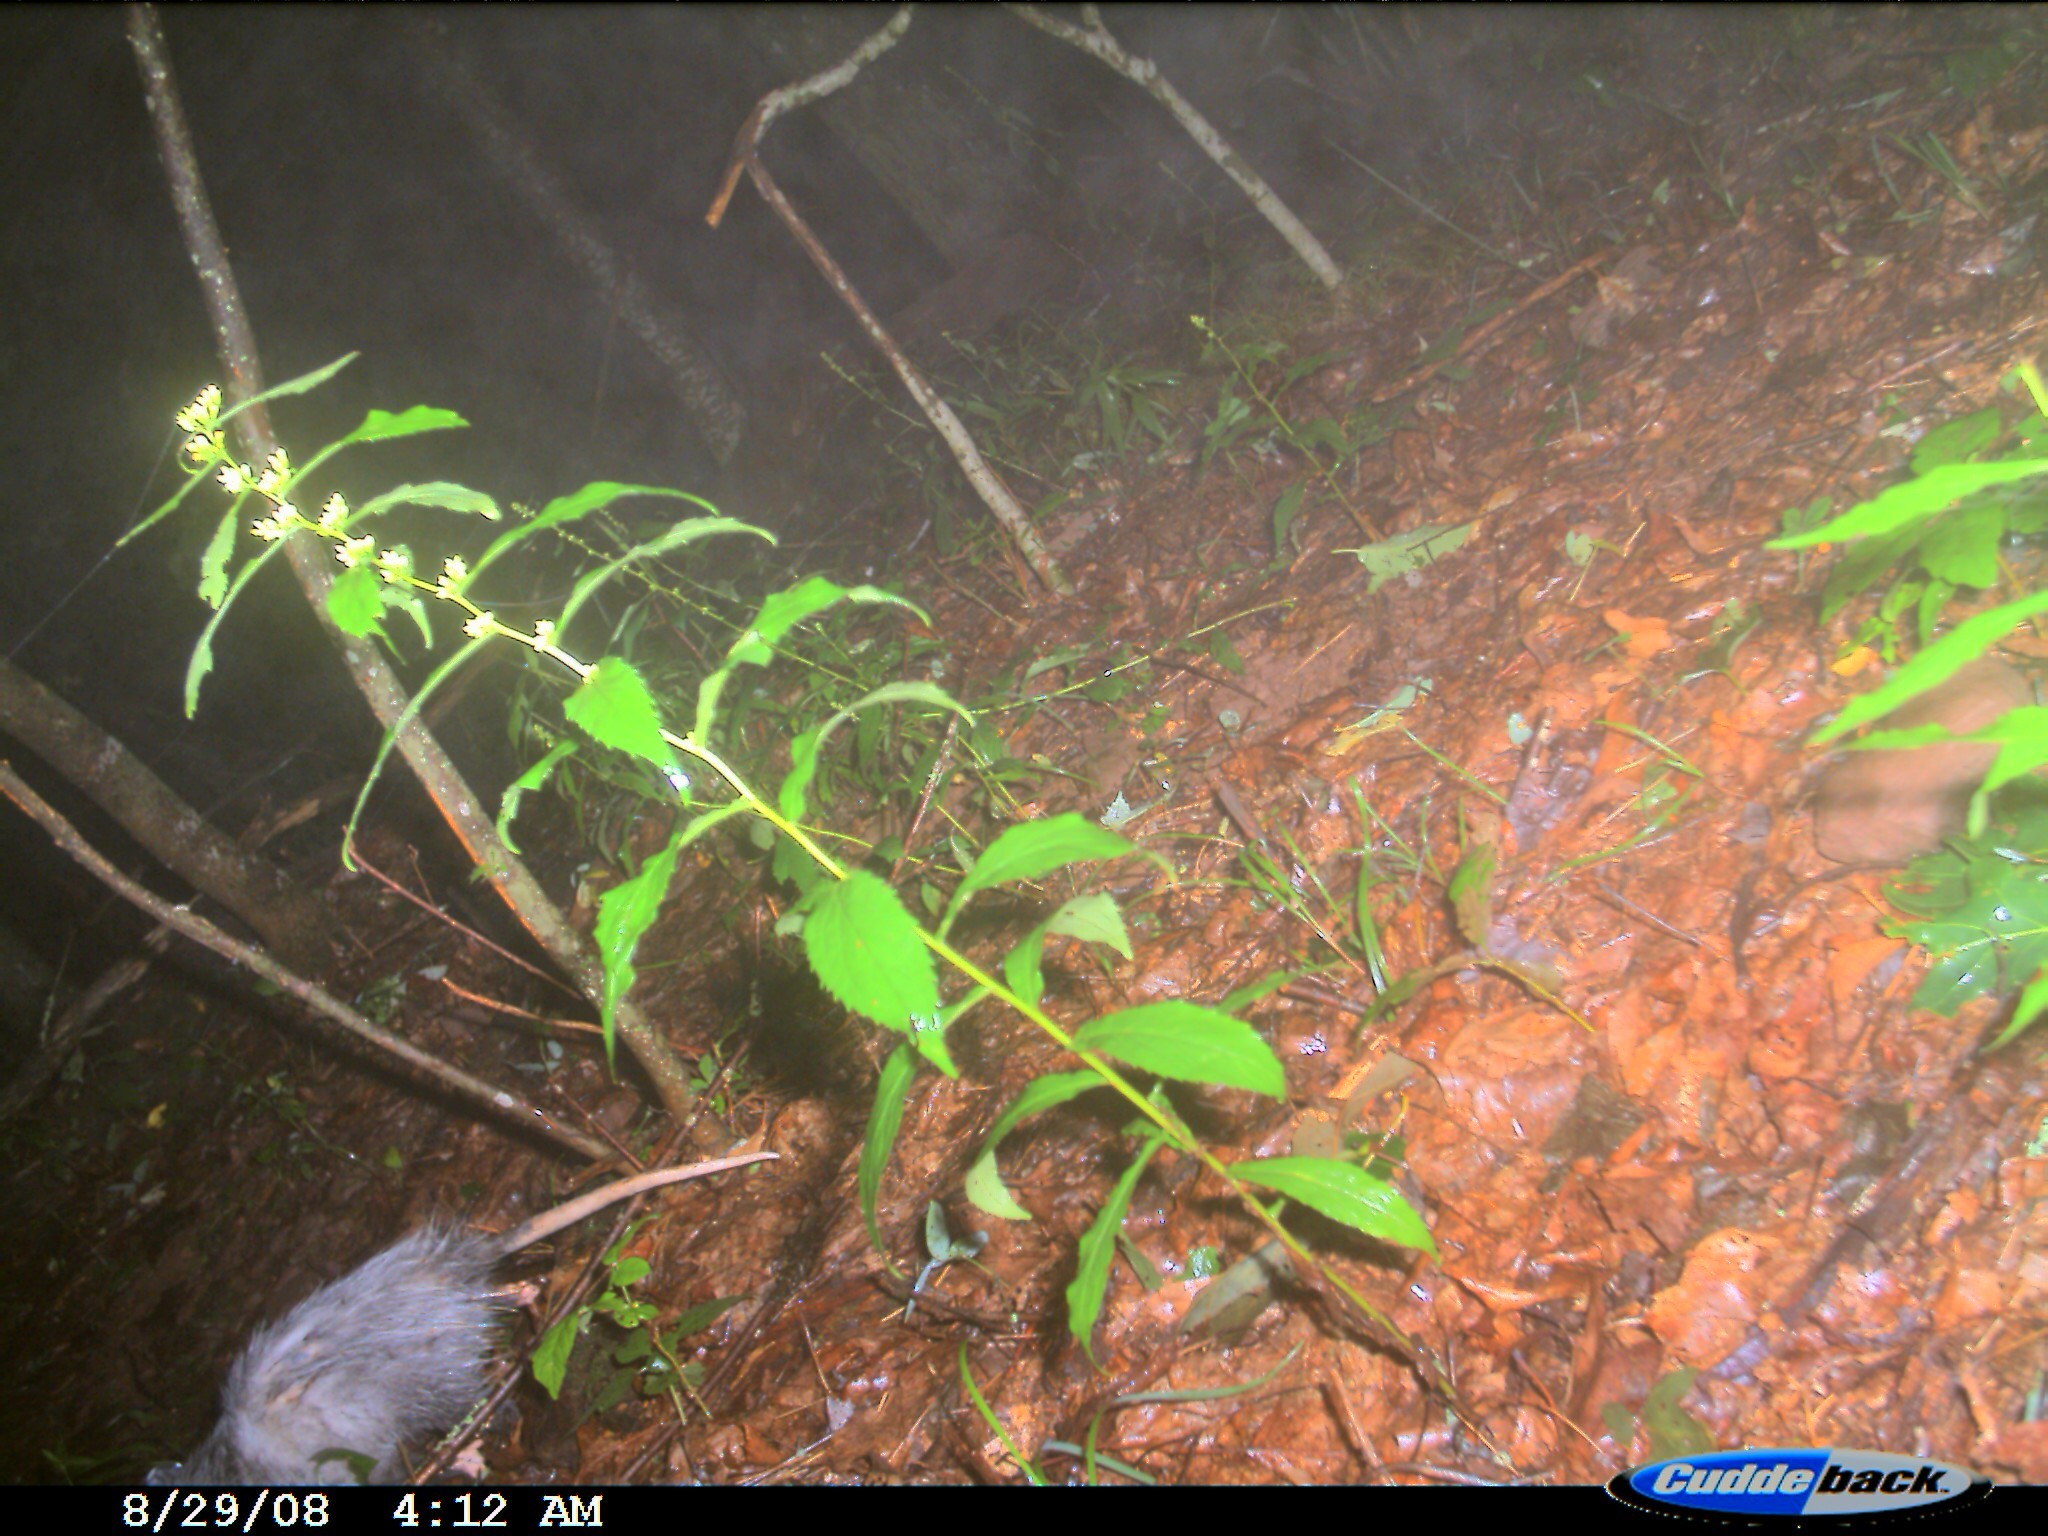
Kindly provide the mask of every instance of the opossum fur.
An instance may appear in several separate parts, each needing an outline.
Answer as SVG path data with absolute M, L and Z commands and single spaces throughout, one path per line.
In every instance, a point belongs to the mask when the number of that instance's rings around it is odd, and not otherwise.
M 188 1460 L 154 1468 L 148 1481 L 158 1485 L 353 1483 L 361 1461 L 369 1462 L 368 1482 L 392 1482 L 407 1475 L 403 1452 L 425 1435 L 445 1429 L 482 1397 L 507 1300 L 490 1282 L 499 1260 L 634 1194 L 770 1158 L 774 1153 L 757 1153 L 646 1173 L 600 1187 L 497 1237 L 438 1223 L 415 1231 L 256 1332 L 226 1377 L 220 1421 Z

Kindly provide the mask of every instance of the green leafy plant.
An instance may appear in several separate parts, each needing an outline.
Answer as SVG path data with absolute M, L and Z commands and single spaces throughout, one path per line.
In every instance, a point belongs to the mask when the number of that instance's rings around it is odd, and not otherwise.
M 2025 1030 L 2048 1004 L 2048 838 L 2048 805 L 2030 804 L 1992 830 L 1993 835 L 1959 842 L 1914 861 L 1898 880 L 1887 885 L 1886 897 L 1902 916 L 1885 929 L 1926 949 L 1930 963 L 1912 1003 L 1949 1017 L 1978 996 L 2007 994 L 2028 979 L 2020 1004 L 1991 1044 L 2001 1046 Z
M 458 485 L 404 486 L 354 507 L 337 492 L 309 519 L 294 501 L 313 472 L 344 447 L 460 425 L 451 413 L 419 407 L 397 415 L 381 412 L 298 468 L 280 450 L 259 474 L 227 453 L 218 391 L 207 390 L 179 417 L 191 479 L 154 517 L 164 516 L 204 479 L 216 480 L 234 499 L 209 551 L 204 590 L 219 603 L 188 673 L 188 700 L 205 675 L 220 617 L 289 534 L 310 534 L 331 543 L 344 569 L 327 603 L 330 616 L 349 635 L 381 634 L 387 616 L 402 612 L 425 638 L 433 634 L 426 597 L 460 609 L 467 642 L 433 670 L 377 754 L 380 768 L 403 724 L 486 643 L 514 642 L 575 680 L 561 705 L 569 736 L 516 786 L 530 792 L 585 739 L 651 769 L 674 792 L 675 826 L 664 845 L 602 897 L 594 935 L 605 970 L 601 1017 L 609 1050 L 619 1002 L 635 982 L 635 949 L 656 920 L 683 851 L 726 823 L 745 818 L 772 842 L 771 870 L 798 890 L 781 931 L 799 935 L 811 970 L 835 1000 L 900 1040 L 881 1069 L 857 1182 L 863 1215 L 876 1248 L 888 1252 L 877 1218 L 878 1187 L 920 1064 L 956 1076 L 947 1031 L 983 1001 L 1005 1003 L 1077 1061 L 1078 1069 L 1037 1079 L 1002 1114 L 982 1149 L 977 1204 L 1012 1219 L 1029 1218 L 1002 1184 L 993 1155 L 1004 1136 L 1029 1117 L 1098 1087 L 1119 1094 L 1137 1114 L 1137 1149 L 1083 1238 L 1068 1307 L 1070 1332 L 1089 1352 L 1123 1218 L 1143 1169 L 1161 1153 L 1197 1159 L 1299 1263 L 1312 1267 L 1421 1366 L 1453 1405 L 1458 1397 L 1442 1370 L 1343 1278 L 1309 1252 L 1254 1190 L 1284 1195 L 1369 1236 L 1434 1255 L 1434 1243 L 1420 1216 L 1391 1182 L 1352 1162 L 1322 1157 L 1253 1158 L 1224 1163 L 1176 1113 L 1166 1085 L 1185 1082 L 1284 1097 L 1284 1071 L 1271 1049 L 1246 1022 L 1186 1000 L 1142 1004 L 1068 1027 L 1043 1010 L 1042 950 L 1053 934 L 1130 953 L 1113 899 L 1101 894 L 1071 898 L 1009 949 L 994 973 L 951 942 L 950 932 L 977 895 L 1140 854 L 1172 868 L 1114 832 L 1070 814 L 1011 826 L 967 860 L 933 927 L 923 927 L 879 874 L 843 862 L 808 822 L 820 771 L 835 735 L 870 709 L 903 704 L 974 723 L 971 713 L 932 681 L 884 681 L 787 742 L 788 766 L 773 797 L 760 792 L 716 745 L 733 696 L 799 627 L 844 604 L 885 606 L 923 616 L 897 594 L 812 576 L 767 596 L 698 683 L 684 729 L 670 729 L 640 667 L 615 653 L 588 662 L 568 648 L 579 617 L 621 572 L 714 536 L 774 539 L 677 490 L 604 482 L 587 485 L 494 537 L 473 561 L 448 555 L 432 580 L 417 574 L 404 546 L 379 547 L 370 520 L 403 503 L 498 519 L 495 501 Z M 624 499 L 679 501 L 701 513 L 659 528 L 581 574 L 558 615 L 512 628 L 478 597 L 485 573 L 537 535 L 591 518 Z M 244 506 L 253 498 L 262 505 L 252 530 L 267 547 L 227 575 Z M 274 395 L 313 387 L 331 368 L 271 391 Z M 950 996 L 941 988 L 938 962 L 958 979 Z
M 682 1360 L 685 1339 L 708 1328 L 744 1297 L 731 1295 L 692 1306 L 666 1326 L 659 1326 L 660 1308 L 636 1295 L 633 1289 L 651 1272 L 648 1262 L 624 1251 L 647 1221 L 636 1222 L 603 1256 L 604 1277 L 594 1297 L 571 1310 L 546 1331 L 534 1349 L 532 1373 L 550 1397 L 558 1399 L 575 1345 L 597 1319 L 603 1319 L 624 1336 L 611 1346 L 610 1357 L 616 1368 L 592 1403 L 590 1412 L 601 1412 L 635 1390 L 642 1396 L 668 1396 L 681 1416 L 683 1394 L 693 1394 L 704 1376 L 701 1363 Z
M 2048 460 L 2029 451 L 2048 438 L 2048 388 L 2032 363 L 2015 368 L 2006 386 L 2027 391 L 2034 413 L 2007 429 L 1994 409 L 1974 413 L 1927 434 L 1914 454 L 1913 476 L 1835 518 L 1773 540 L 1772 548 L 1803 549 L 1830 542 L 1866 541 L 1838 561 L 1827 590 L 1848 595 L 1868 589 L 1891 565 L 1911 560 L 1927 577 L 1917 591 L 1923 647 L 1878 687 L 1856 698 L 1809 740 L 1819 746 L 1883 717 L 1949 678 L 2022 623 L 2048 610 L 2048 591 L 2037 590 L 1963 620 L 1937 639 L 1930 639 L 1938 613 L 1958 585 L 1988 587 L 2007 574 L 1999 544 L 2008 533 L 2038 534 L 2048 523 Z M 1950 1014 L 1968 998 L 2027 979 L 2011 1018 L 1992 1043 L 2002 1046 L 2048 1011 L 2048 949 L 2035 945 L 2031 877 L 2044 829 L 2031 812 L 2010 826 L 2006 838 L 1987 841 L 1991 794 L 2048 763 L 2048 709 L 2027 705 L 1959 739 L 1995 744 L 1998 750 L 1968 809 L 1967 842 L 1921 859 L 1888 891 L 1906 919 L 1893 930 L 1928 948 L 1933 964 L 1915 1002 Z M 1874 731 L 1848 746 L 1860 750 L 1907 748 L 1955 738 L 1939 725 Z M 1879 609 L 1898 608 L 1895 584 Z M 2003 457 L 1978 457 L 2009 445 Z
M 1897 657 L 1897 624 L 1911 612 L 1920 644 L 1927 644 L 1952 597 L 1962 588 L 1988 590 L 2005 574 L 2000 545 L 2008 535 L 2033 536 L 2048 528 L 2048 486 L 2037 478 L 2048 473 L 2048 459 L 2031 452 L 2048 434 L 2048 424 L 2039 413 L 2007 432 L 1996 408 L 1987 408 L 1929 431 L 1914 450 L 1911 478 L 1831 518 L 1816 521 L 1814 509 L 1784 513 L 1785 533 L 1768 547 L 1798 551 L 1830 543 L 1850 545 L 1832 566 L 1822 594 L 1821 619 L 1825 624 L 1852 600 L 1876 588 L 1881 594 L 1878 610 L 1859 628 L 1851 644 L 1878 644 L 1889 662 Z M 2003 443 L 2015 450 L 1993 458 L 1983 457 Z

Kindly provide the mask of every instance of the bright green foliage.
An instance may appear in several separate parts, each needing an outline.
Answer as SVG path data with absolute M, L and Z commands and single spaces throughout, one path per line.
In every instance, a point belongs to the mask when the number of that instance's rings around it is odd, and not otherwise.
M 1032 1116 L 1069 1101 L 1081 1094 L 1107 1086 L 1098 1074 L 1090 1070 L 1043 1075 L 1032 1082 L 1005 1109 L 987 1135 L 981 1155 L 966 1176 L 965 1187 L 969 1200 L 982 1210 L 1001 1219 L 1027 1221 L 1031 1216 L 1016 1200 L 1001 1179 L 995 1159 L 996 1148 L 1009 1132 Z
M 915 1078 L 916 1062 L 906 1044 L 895 1049 L 886 1060 L 879 1075 L 857 1174 L 857 1193 L 870 1241 L 892 1274 L 898 1274 L 879 1226 L 877 1207 L 880 1184 L 900 1126 L 907 1093 Z
M 1075 1048 L 1093 1051 L 1145 1071 L 1176 1080 L 1239 1088 L 1279 1098 L 1285 1096 L 1284 1072 L 1268 1046 L 1249 1025 L 1214 1010 L 1184 1001 L 1163 1001 L 1124 1010 L 1090 1021 L 1074 1033 Z
M 844 603 L 917 609 L 888 591 L 812 577 L 766 597 L 698 687 L 690 733 L 664 728 L 665 704 L 689 685 L 640 646 L 650 608 L 636 597 L 594 665 L 564 649 L 569 626 L 608 582 L 630 573 L 653 595 L 681 596 L 646 573 L 659 559 L 713 534 L 761 534 L 680 491 L 596 481 L 497 535 L 472 565 L 451 555 L 432 577 L 415 572 L 407 546 L 383 546 L 358 527 L 401 505 L 498 518 L 491 498 L 442 481 L 398 487 L 353 508 L 336 493 L 312 519 L 294 501 L 311 472 L 342 447 L 462 424 L 432 408 L 369 415 L 356 431 L 297 468 L 280 450 L 260 474 L 227 454 L 217 390 L 180 414 L 195 477 L 159 516 L 210 475 L 235 499 L 208 555 L 202 587 L 220 607 L 196 651 L 188 686 L 196 694 L 219 618 L 277 548 L 266 547 L 229 574 L 243 503 L 269 508 L 252 529 L 269 546 L 303 533 L 330 541 L 343 568 L 329 610 L 350 633 L 380 636 L 384 610 L 405 610 L 429 639 L 423 596 L 460 608 L 466 641 L 441 662 L 380 745 L 378 765 L 428 697 L 486 643 L 508 639 L 533 651 L 537 677 L 575 678 L 560 707 L 588 744 L 547 723 L 524 693 L 517 739 L 540 741 L 544 755 L 507 790 L 498 825 L 507 829 L 524 794 L 568 773 L 619 783 L 694 814 L 601 901 L 594 935 L 604 969 L 601 1009 L 609 1051 L 618 1009 L 635 982 L 637 946 L 659 916 L 684 850 L 733 817 L 766 831 L 775 871 L 797 878 L 803 892 L 777 930 L 797 930 L 819 983 L 849 1010 L 905 1037 L 881 1072 L 858 1175 L 858 1192 L 870 1239 L 883 1248 L 877 1198 L 921 1055 L 952 1076 L 946 1031 L 981 1002 L 998 998 L 1079 1057 L 1080 1068 L 1031 1083 L 999 1120 L 967 1183 L 975 1204 L 1011 1219 L 1029 1219 L 999 1178 L 994 1147 L 1017 1123 L 1100 1086 L 1139 1110 L 1139 1148 L 1083 1242 L 1069 1301 L 1070 1326 L 1084 1343 L 1100 1313 L 1131 1192 L 1161 1147 L 1199 1159 L 1229 1184 L 1237 1180 L 1190 1131 L 1160 1087 L 1145 1096 L 1113 1063 L 1161 1079 L 1285 1096 L 1285 1071 L 1255 1029 L 1224 1012 L 1182 1000 L 1146 1004 L 1065 1029 L 1042 1011 L 1044 940 L 1054 934 L 1131 955 L 1123 916 L 1107 893 L 1072 894 L 1011 948 L 995 981 L 946 938 L 972 898 L 996 887 L 1043 882 L 1077 866 L 1142 853 L 1173 877 L 1167 860 L 1077 814 L 1014 823 L 976 854 L 963 827 L 949 839 L 961 874 L 947 897 L 939 864 L 922 866 L 927 909 L 943 913 L 936 933 L 923 931 L 886 880 L 866 868 L 842 866 L 804 820 L 835 757 L 849 755 L 869 783 L 908 764 L 932 782 L 956 736 L 985 791 L 1019 770 L 1001 739 L 938 686 L 946 659 L 933 640 L 862 655 L 874 638 L 823 637 L 839 647 L 836 697 L 858 696 L 828 713 L 794 716 L 764 688 L 729 689 L 740 669 L 781 659 L 796 629 Z M 592 556 L 557 617 L 512 630 L 479 600 L 479 580 L 495 562 L 545 531 Z M 1289 1168 L 1284 1161 L 1241 1165 L 1362 1230 L 1421 1247 L 1429 1240 L 1411 1211 L 1356 1166 Z M 749 719 L 787 727 L 791 766 L 771 804 L 721 754 L 743 749 Z M 637 1368 L 676 1385 L 675 1337 L 657 1334 L 624 1290 L 636 1277 L 628 1263 L 614 1271 L 618 1319 L 634 1333 Z M 1087 395 L 1107 437 L 1156 432 L 1163 420 L 1105 377 Z M 610 508 L 625 498 L 686 500 L 706 513 L 628 536 Z M 1069 684 L 1104 700 L 1143 682 L 1151 657 L 1135 657 Z M 893 722 L 931 720 L 962 719 L 938 744 Z M 1209 626 L 1209 657 L 1223 667 L 1242 665 L 1219 625 Z M 935 955 L 966 978 L 949 1000 L 941 989 Z M 827 754 L 838 726 L 856 720 L 851 754 Z M 619 550 L 601 553 L 574 532 L 589 521 Z M 1392 1327 L 1325 1267 L 1323 1273 L 1369 1315 Z M 550 1372 L 566 1357 L 566 1335 L 549 1343 Z M 1314 365 L 1303 361 L 1286 376 L 1282 389 Z M 1251 1211 L 1278 1233 L 1273 1217 L 1252 1201 Z M 1311 430 L 1308 446 L 1341 447 Z M 829 697 L 822 686 L 804 700 L 807 709 Z M 1297 1258 L 1316 1262 L 1282 1233 Z
M 1928 950 L 1928 971 L 1912 1001 L 1951 1018 L 1964 1004 L 1984 995 L 2008 992 L 2030 977 L 2030 995 L 2048 961 L 2048 806 L 2030 803 L 1986 838 L 1957 844 L 1914 861 L 1885 895 L 1904 916 L 1886 929 Z M 2035 1015 L 2022 1009 L 1997 1040 L 2002 1044 L 2029 1024 Z
M 1139 1178 L 1166 1140 L 1156 1133 L 1145 1138 L 1139 1152 L 1114 1185 L 1107 1200 L 1079 1242 L 1077 1274 L 1066 1290 L 1070 1331 L 1093 1361 L 1092 1329 L 1101 1312 L 1110 1270 L 1117 1253 L 1117 1239 Z
M 1274 1157 L 1231 1164 L 1231 1172 L 1246 1182 L 1288 1196 L 1345 1225 L 1384 1241 L 1438 1256 L 1436 1247 L 1424 1221 L 1392 1182 L 1350 1162 L 1318 1157 Z
M 942 1038 L 927 1033 L 941 1010 L 936 974 L 915 921 L 885 881 L 863 870 L 852 870 L 838 883 L 816 887 L 809 898 L 803 934 L 807 959 L 822 985 L 846 1008 L 888 1029 L 912 1035 L 921 1050 L 928 1050 L 927 1041 Z
M 598 742 L 672 773 L 676 767 L 675 753 L 664 738 L 659 712 L 638 670 L 623 660 L 609 657 L 597 663 L 563 705 L 564 715 Z
M 1820 745 L 1892 712 L 1912 698 L 1940 684 L 2023 621 L 2048 609 L 2048 590 L 1972 616 L 1901 666 L 1879 687 L 1854 699 L 1832 721 L 1809 737 L 1809 745 Z
M 1113 898 L 1104 893 L 1092 893 L 1076 897 L 1064 904 L 1017 943 L 1004 958 L 1004 978 L 1014 992 L 1035 1005 L 1043 1000 L 1044 985 L 1041 964 L 1044 939 L 1053 934 L 1106 944 L 1127 959 L 1133 955 L 1125 924 Z
M 675 1395 L 680 1387 L 694 1388 L 704 1376 L 702 1363 L 682 1360 L 686 1339 L 708 1328 L 745 1296 L 719 1297 L 688 1308 L 665 1328 L 658 1325 L 660 1309 L 633 1292 L 652 1270 L 646 1260 L 623 1253 L 646 1220 L 636 1223 L 604 1256 L 606 1268 L 601 1290 L 586 1303 L 574 1309 L 543 1334 L 533 1354 L 533 1375 L 550 1397 L 558 1400 L 576 1344 L 587 1333 L 594 1318 L 605 1318 L 624 1334 L 609 1353 L 617 1369 L 608 1383 L 597 1391 L 588 1411 L 599 1412 L 613 1405 L 635 1388 L 641 1396 Z
M 943 937 L 973 894 L 1005 884 L 1033 880 L 1067 865 L 1080 862 L 1109 860 L 1139 851 L 1129 840 L 1074 813 L 1065 813 L 1047 819 L 1010 826 L 985 849 L 956 890 L 938 930 Z

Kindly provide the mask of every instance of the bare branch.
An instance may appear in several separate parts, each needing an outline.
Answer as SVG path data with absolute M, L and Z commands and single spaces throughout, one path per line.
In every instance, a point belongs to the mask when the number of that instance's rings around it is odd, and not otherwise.
M 1342 272 L 1330 255 L 1263 179 L 1239 156 L 1205 117 L 1174 88 L 1151 60 L 1132 56 L 1107 30 L 1095 5 L 1083 6 L 1084 29 L 1029 4 L 1013 4 L 1007 9 L 1022 21 L 1094 57 L 1140 87 L 1165 106 L 1207 156 L 1232 179 L 1329 290 L 1342 284 Z

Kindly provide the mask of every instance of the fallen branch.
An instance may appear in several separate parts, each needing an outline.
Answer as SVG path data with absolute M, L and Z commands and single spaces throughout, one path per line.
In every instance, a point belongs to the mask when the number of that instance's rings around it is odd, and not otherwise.
M 613 1155 L 603 1143 L 561 1124 L 537 1106 L 425 1052 L 406 1039 L 369 1021 L 318 986 L 280 964 L 263 950 L 235 939 L 204 919 L 161 898 L 126 877 L 84 839 L 73 826 L 21 780 L 8 763 L 0 759 L 0 792 L 46 830 L 58 847 L 129 902 L 157 921 L 277 986 L 370 1047 L 404 1063 L 501 1120 L 537 1132 L 584 1157 L 602 1162 Z

